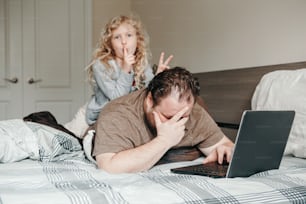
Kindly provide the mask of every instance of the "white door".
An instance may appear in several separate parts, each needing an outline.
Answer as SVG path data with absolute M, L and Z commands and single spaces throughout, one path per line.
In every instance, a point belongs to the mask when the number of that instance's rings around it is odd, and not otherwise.
M 31 113 L 44 110 L 47 110 L 54 114 L 60 123 L 64 123 L 70 120 L 78 108 L 86 101 L 85 94 L 85 75 L 84 68 L 88 60 L 88 34 L 85 28 L 89 14 L 84 7 L 90 1 L 84 0 L 0 0 L 1 12 L 0 18 L 3 19 L 0 25 L 6 32 L 0 34 L 1 56 L 1 70 L 0 75 L 3 79 L 0 84 L 1 88 L 0 92 L 1 96 L 0 110 L 3 119 L 12 118 L 19 118 Z M 4 46 L 4 52 L 1 51 Z M 18 82 L 14 83 L 16 78 Z
M 22 68 L 21 70 L 22 62 L 22 38 L 21 29 L 22 27 L 20 19 L 21 19 L 21 13 L 19 7 L 20 6 L 16 6 L 17 1 L 8 1 L 0 0 L 0 119 L 3 120 L 9 118 L 14 118 L 21 115 L 23 110 L 22 103 L 23 97 L 22 99 L 23 92 L 22 87 L 20 82 L 22 74 Z

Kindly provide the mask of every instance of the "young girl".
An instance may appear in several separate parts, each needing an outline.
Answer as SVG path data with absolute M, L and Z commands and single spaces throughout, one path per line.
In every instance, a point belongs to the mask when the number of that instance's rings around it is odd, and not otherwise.
M 94 94 L 87 104 L 85 112 L 86 122 L 89 126 L 95 123 L 102 108 L 105 104 L 111 100 L 129 93 L 135 90 L 145 87 L 154 76 L 153 71 L 149 63 L 149 61 L 151 54 L 149 50 L 148 43 L 149 39 L 139 19 L 132 16 L 125 16 L 121 15 L 113 18 L 106 24 L 104 29 L 101 33 L 97 49 L 93 52 L 93 59 L 87 68 L 90 83 L 92 85 Z M 169 56 L 164 62 L 164 54 L 162 51 L 160 58 L 158 68 L 157 66 L 156 74 L 168 68 L 168 64 L 172 60 L 173 56 Z M 71 124 L 66 124 L 65 127 L 73 132 L 77 135 L 79 134 L 72 130 Z M 80 115 L 80 111 L 76 114 Z

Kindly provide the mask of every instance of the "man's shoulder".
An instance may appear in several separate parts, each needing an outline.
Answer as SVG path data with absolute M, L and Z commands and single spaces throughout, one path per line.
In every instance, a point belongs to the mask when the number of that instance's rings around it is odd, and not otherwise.
M 203 107 L 196 103 L 194 106 L 190 115 L 190 125 L 195 128 L 198 129 L 206 129 L 208 125 L 214 124 L 215 122 L 211 116 Z
M 202 118 L 207 114 L 208 114 L 198 103 L 194 103 L 196 104 L 194 105 L 190 116 L 191 117 L 198 120 Z
M 145 96 L 145 90 L 143 89 L 136 91 L 112 100 L 106 104 L 103 108 L 101 112 L 106 114 L 110 114 L 112 112 L 122 113 L 127 112 L 131 112 L 135 111 L 136 112 L 143 108 L 143 103 Z

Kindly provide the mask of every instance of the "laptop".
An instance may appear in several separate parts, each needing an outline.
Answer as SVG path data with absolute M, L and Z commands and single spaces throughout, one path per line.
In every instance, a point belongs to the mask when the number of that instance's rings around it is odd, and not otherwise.
M 175 173 L 200 175 L 219 178 L 247 177 L 260 172 L 273 169 L 278 169 L 281 161 L 291 129 L 295 114 L 295 111 L 255 111 L 247 110 L 243 112 L 235 143 L 231 160 L 229 164 L 218 164 L 216 161 L 208 164 L 202 164 L 177 168 L 171 169 L 171 171 Z

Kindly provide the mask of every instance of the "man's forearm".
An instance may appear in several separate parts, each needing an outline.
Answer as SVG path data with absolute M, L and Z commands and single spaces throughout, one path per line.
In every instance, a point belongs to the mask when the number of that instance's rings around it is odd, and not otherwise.
M 98 164 L 98 167 L 107 171 L 111 173 L 127 173 L 138 172 L 150 169 L 155 163 L 159 161 L 162 156 L 171 148 L 157 137 L 151 141 L 141 146 L 137 147 L 133 149 L 126 150 L 115 154 L 109 153 L 97 155 L 96 159 Z

